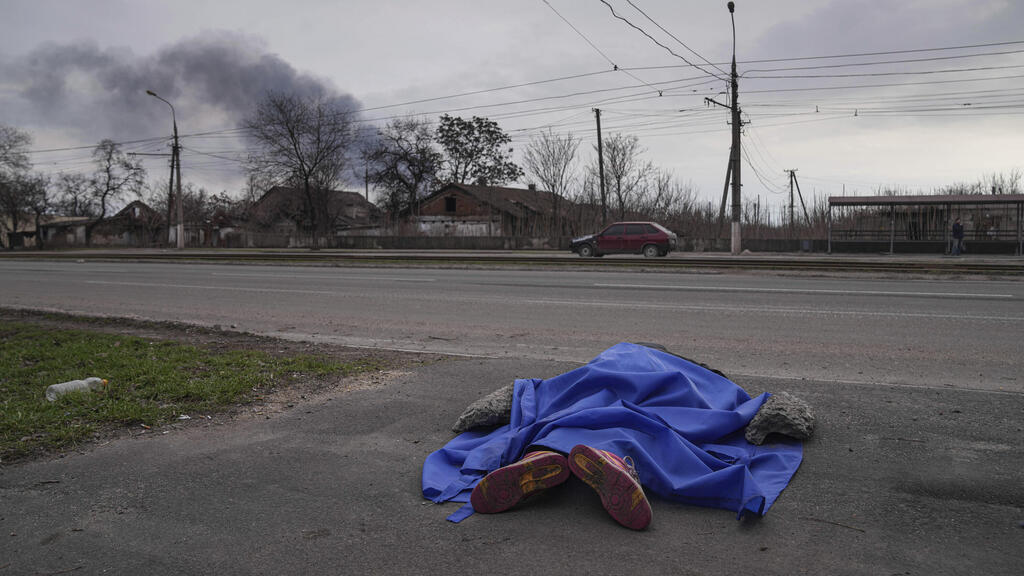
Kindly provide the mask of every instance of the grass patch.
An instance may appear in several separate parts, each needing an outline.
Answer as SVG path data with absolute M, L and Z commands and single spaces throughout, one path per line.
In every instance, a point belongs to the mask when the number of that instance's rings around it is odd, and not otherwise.
M 307 355 L 280 357 L 253 350 L 210 351 L 175 342 L 88 331 L 47 328 L 27 323 L 0 320 L 0 460 L 5 462 L 41 452 L 64 449 L 89 439 L 101 432 L 137 424 L 153 426 L 173 420 L 180 415 L 215 412 L 258 397 L 275 387 L 306 379 L 338 374 L 346 375 L 380 367 L 368 361 L 344 362 Z M 44 394 L 48 385 L 92 376 L 108 379 L 108 386 L 102 391 L 69 394 L 49 403 Z

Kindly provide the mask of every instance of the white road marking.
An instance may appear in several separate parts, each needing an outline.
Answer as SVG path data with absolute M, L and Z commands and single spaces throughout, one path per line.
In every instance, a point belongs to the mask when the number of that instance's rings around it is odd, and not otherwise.
M 754 293 L 777 293 L 842 295 L 857 296 L 861 295 L 874 296 L 944 297 L 951 298 L 1001 299 L 1012 299 L 1016 297 L 1011 294 L 968 293 L 922 292 L 860 290 L 852 290 L 781 288 L 760 288 L 713 286 L 661 285 L 629 284 L 595 283 L 594 287 L 607 288 L 656 289 L 694 291 L 747 292 Z
M 238 277 L 267 278 L 282 279 L 309 279 L 354 280 L 385 281 L 422 283 L 434 282 L 438 279 L 430 278 L 408 278 L 375 276 L 356 276 L 339 274 L 330 276 L 326 275 L 299 275 L 295 274 L 287 275 L 276 274 L 240 273 L 227 273 L 213 272 L 211 276 Z
M 131 286 L 165 288 L 219 290 L 268 293 L 291 293 L 304 294 L 335 295 L 339 292 L 331 291 L 305 290 L 297 289 L 283 289 L 261 288 L 238 287 L 195 285 L 154 283 L 113 281 L 85 281 L 86 284 Z

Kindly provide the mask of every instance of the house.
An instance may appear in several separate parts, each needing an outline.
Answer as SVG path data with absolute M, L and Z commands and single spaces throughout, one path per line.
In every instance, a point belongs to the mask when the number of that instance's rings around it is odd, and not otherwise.
M 481 236 L 536 237 L 565 236 L 571 234 L 569 225 L 572 203 L 550 192 L 536 189 L 532 184 L 528 189 L 451 183 L 433 193 L 418 204 L 416 214 L 408 219 L 416 226 L 418 233 L 430 236 Z
M 312 221 L 303 190 L 296 188 L 279 186 L 270 189 L 251 206 L 246 216 L 245 245 L 249 247 L 305 247 L 310 245 L 312 234 Z M 357 192 L 327 190 L 326 201 L 326 211 L 328 238 L 323 238 L 325 247 L 332 245 L 331 238 L 364 229 L 376 227 L 381 222 L 381 211 Z
M 91 246 L 150 247 L 162 244 L 166 237 L 166 226 L 163 215 L 140 200 L 135 200 L 113 215 L 96 224 L 92 231 Z M 82 246 L 86 246 L 86 228 L 96 222 L 96 217 L 74 217 L 52 216 L 39 226 L 44 246 L 51 248 Z

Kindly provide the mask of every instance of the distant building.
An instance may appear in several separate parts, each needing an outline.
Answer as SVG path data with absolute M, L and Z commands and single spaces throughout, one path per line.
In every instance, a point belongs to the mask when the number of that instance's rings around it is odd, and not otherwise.
M 140 200 L 135 200 L 116 213 L 96 225 L 92 232 L 91 246 L 146 247 L 158 246 L 164 242 L 167 232 L 164 216 Z M 39 231 L 45 247 L 51 248 L 86 246 L 86 227 L 97 220 L 92 217 L 47 216 L 45 223 L 41 223 Z
M 468 236 L 541 237 L 570 235 L 569 216 L 573 203 L 548 191 L 538 190 L 534 187 L 519 188 L 458 184 L 453 183 L 443 187 L 421 201 L 414 213 L 406 219 L 418 233 L 429 236 Z
M 249 247 L 307 247 L 311 245 L 312 235 L 312 219 L 302 190 L 289 187 L 273 187 L 253 204 L 246 215 L 245 229 L 243 233 L 245 245 Z M 381 220 L 381 211 L 359 193 L 347 191 L 329 191 L 326 213 L 328 237 L 323 239 L 325 248 L 331 246 L 333 237 L 377 228 Z

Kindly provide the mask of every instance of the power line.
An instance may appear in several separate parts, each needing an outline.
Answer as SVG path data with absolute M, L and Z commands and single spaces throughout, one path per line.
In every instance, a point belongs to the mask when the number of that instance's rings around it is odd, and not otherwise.
M 541 1 L 546 5 L 564 22 L 568 25 L 595 50 L 611 64 L 614 71 L 621 71 L 637 81 L 649 86 L 656 91 L 658 90 L 630 72 L 622 69 L 606 54 L 602 51 L 588 38 L 566 18 L 560 13 L 546 0 Z
M 691 48 L 670 32 L 663 27 L 652 18 L 643 10 L 630 0 L 626 2 L 641 14 L 657 27 L 687 50 L 702 60 L 709 65 L 715 68 L 728 77 L 729 73 L 719 67 L 711 62 L 706 58 Z
M 780 75 L 762 76 L 758 75 L 748 76 L 744 73 L 743 77 L 747 79 L 795 79 L 818 78 L 843 78 L 888 76 L 921 75 L 985 71 L 1024 68 L 1024 65 L 1007 65 L 1005 66 L 997 66 L 934 70 L 918 71 L 880 72 L 868 72 L 848 74 L 822 74 L 800 75 Z
M 947 84 L 969 82 L 976 82 L 1000 80 L 1024 78 L 1024 75 L 1006 75 L 993 77 L 941 80 L 880 84 L 869 84 L 819 87 L 785 88 L 753 90 L 746 90 L 745 94 L 758 93 L 773 93 L 819 91 L 842 90 L 873 88 L 918 86 L 940 84 Z
M 614 17 L 620 20 L 638 31 L 660 47 L 664 49 L 674 56 L 686 62 L 690 66 L 696 68 L 709 75 L 725 82 L 728 79 L 708 71 L 700 66 L 693 63 L 656 39 L 640 27 L 631 22 L 630 20 L 618 14 L 611 5 L 605 0 L 600 0 L 609 10 Z
M 797 57 L 769 59 L 749 60 L 741 62 L 743 64 L 749 64 L 779 62 L 786 62 L 806 60 L 831 59 L 901 54 L 955 50 L 979 48 L 983 48 L 1024 44 L 1024 40 L 1002 42 L 952 46 L 884 51 L 827 55 Z
M 1012 51 L 992 52 L 973 54 L 947 56 L 913 59 L 886 60 L 867 62 L 860 62 L 818 65 L 814 66 L 803 66 L 779 68 L 763 69 L 747 69 L 744 74 L 748 74 L 758 72 L 768 72 L 825 69 L 882 65 L 941 61 L 989 56 L 999 56 L 1024 53 L 1024 50 L 1014 50 Z

